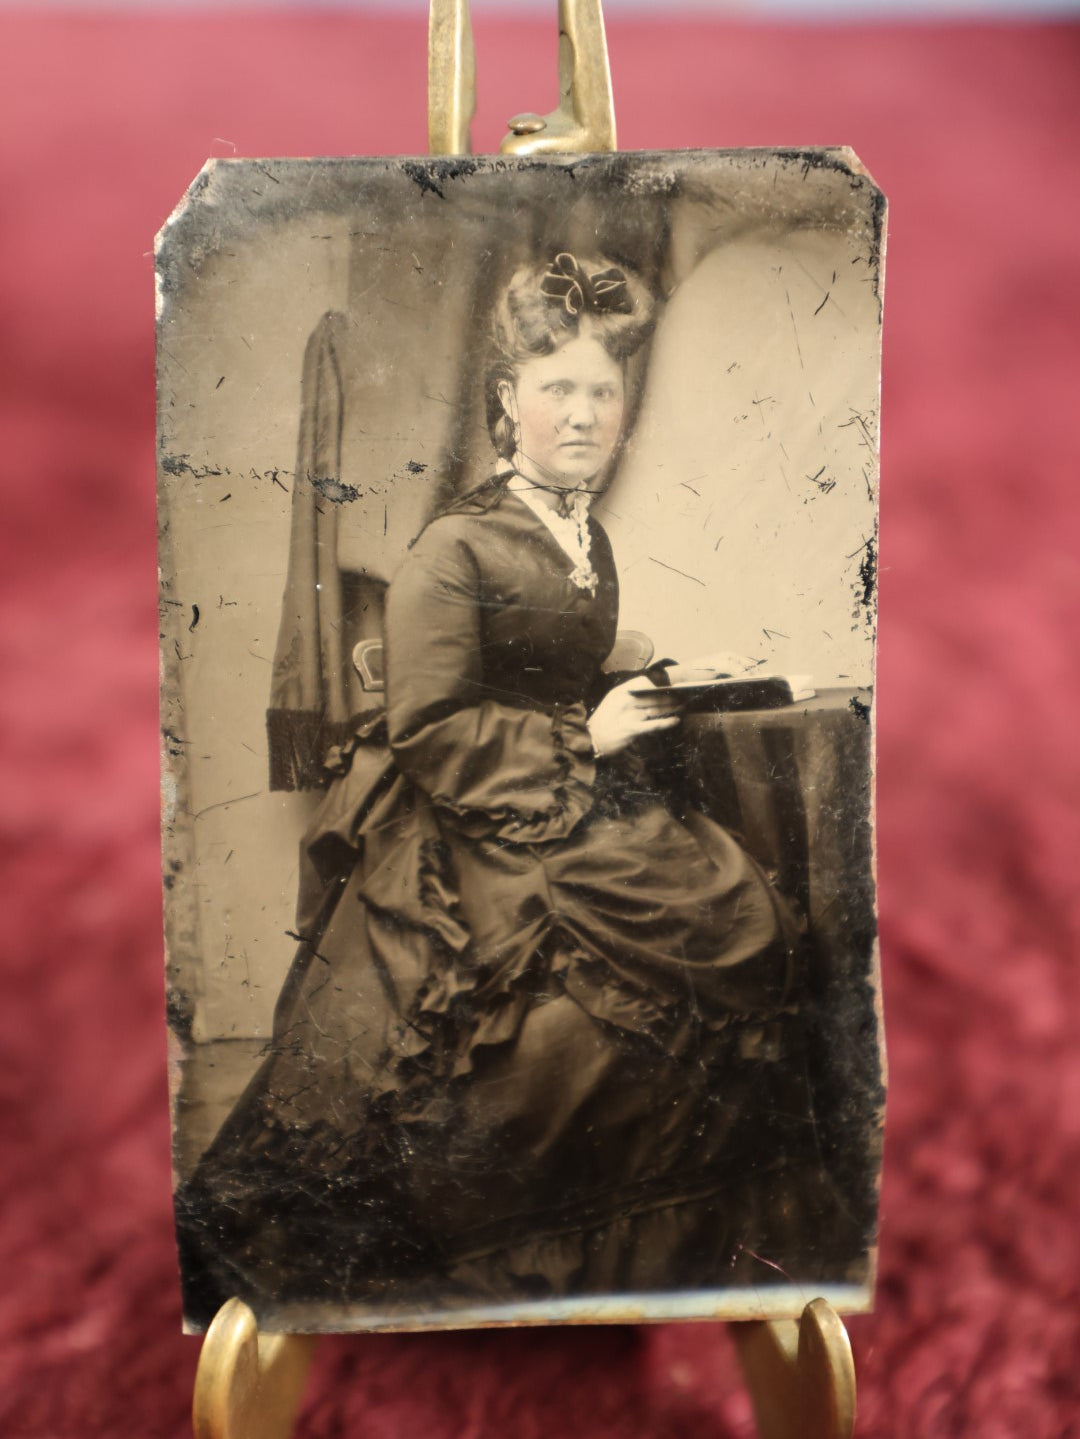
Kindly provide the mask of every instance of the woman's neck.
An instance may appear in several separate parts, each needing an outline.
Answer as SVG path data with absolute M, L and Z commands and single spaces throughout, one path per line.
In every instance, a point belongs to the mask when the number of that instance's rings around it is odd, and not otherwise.
M 509 462 L 514 472 L 535 486 L 536 497 L 551 511 L 565 512 L 566 504 L 574 494 L 584 492 L 591 495 L 594 477 L 586 477 L 576 483 L 568 484 L 560 481 L 524 456 L 517 452 Z

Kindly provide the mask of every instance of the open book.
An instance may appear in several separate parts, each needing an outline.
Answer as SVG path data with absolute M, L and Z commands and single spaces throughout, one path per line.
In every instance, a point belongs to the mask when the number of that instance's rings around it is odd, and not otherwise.
M 660 681 L 660 686 L 680 696 L 688 713 L 721 712 L 779 708 L 813 698 L 816 692 L 810 675 L 766 675 L 752 674 L 740 676 L 720 676 L 710 679 Z M 640 689 L 634 689 L 633 694 L 647 695 L 655 692 L 655 687 L 646 681 Z

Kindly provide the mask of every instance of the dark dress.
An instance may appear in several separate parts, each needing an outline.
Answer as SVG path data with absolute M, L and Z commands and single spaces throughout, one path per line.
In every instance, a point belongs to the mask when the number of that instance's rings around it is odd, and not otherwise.
M 597 762 L 586 716 L 618 677 L 601 671 L 617 633 L 617 578 L 606 534 L 591 519 L 595 596 L 569 582 L 573 563 L 535 513 L 500 482 L 489 482 L 429 523 L 390 586 L 385 626 L 388 711 L 366 718 L 332 762 L 338 772 L 308 833 L 300 910 L 302 944 L 279 1001 L 267 1059 L 178 1199 L 190 1319 L 203 1323 L 231 1292 L 265 1312 L 294 1301 L 441 1309 L 458 1303 L 730 1284 L 759 1245 L 784 1245 L 784 1219 L 778 1222 L 769 1172 L 791 1159 L 784 1123 L 805 1124 L 805 1096 L 791 1090 L 791 1054 L 798 945 L 793 918 L 760 869 L 720 825 L 684 807 L 650 770 L 646 744 Z

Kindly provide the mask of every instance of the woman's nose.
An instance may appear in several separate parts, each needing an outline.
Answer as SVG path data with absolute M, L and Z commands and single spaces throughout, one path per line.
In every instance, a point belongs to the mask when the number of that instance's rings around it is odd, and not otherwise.
M 587 394 L 579 393 L 571 397 L 567 410 L 567 423 L 573 428 L 590 428 L 595 424 L 596 416 L 596 410 L 592 400 Z

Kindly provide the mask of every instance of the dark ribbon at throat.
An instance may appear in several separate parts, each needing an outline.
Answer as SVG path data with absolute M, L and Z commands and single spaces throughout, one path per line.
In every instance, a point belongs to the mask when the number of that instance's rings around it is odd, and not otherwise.
M 548 299 L 563 305 L 569 314 L 576 316 L 584 312 L 597 314 L 610 313 L 632 313 L 633 308 L 624 272 L 614 267 L 588 274 L 573 255 L 567 252 L 560 252 L 540 281 L 540 292 Z
M 526 482 L 531 489 L 543 491 L 556 497 L 557 503 L 554 509 L 565 518 L 572 514 L 572 502 L 579 495 L 586 495 L 590 502 L 596 497 L 597 492 L 587 488 L 567 488 L 562 486 L 545 484 L 523 473 L 515 468 L 506 473 L 505 479 L 515 475 Z

